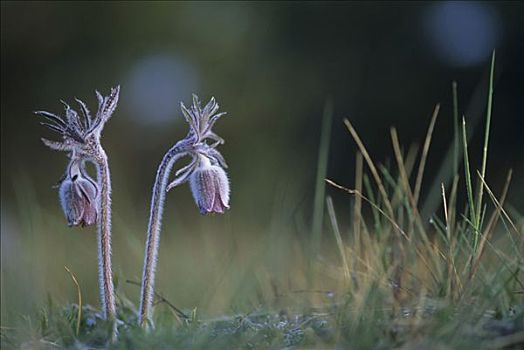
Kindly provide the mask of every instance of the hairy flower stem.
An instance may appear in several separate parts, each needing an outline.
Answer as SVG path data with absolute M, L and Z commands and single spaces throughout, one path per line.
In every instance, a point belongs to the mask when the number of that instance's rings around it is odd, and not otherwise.
M 152 311 L 154 292 L 154 287 L 156 267 L 158 258 L 158 251 L 160 236 L 161 224 L 163 212 L 165 196 L 171 170 L 176 161 L 186 154 L 187 148 L 183 144 L 177 143 L 166 153 L 159 166 L 153 188 L 150 212 L 150 216 L 146 240 L 145 255 L 142 280 L 140 302 L 139 324 L 144 328 L 153 327 L 152 316 Z
M 116 320 L 116 309 L 113 280 L 111 258 L 111 188 L 110 173 L 106 153 L 100 146 L 95 161 L 98 174 L 97 179 L 100 190 L 99 212 L 97 225 L 98 227 L 98 238 L 97 236 L 98 245 L 99 281 L 100 293 L 103 316 L 106 320 Z
M 189 125 L 189 131 L 186 137 L 175 144 L 164 156 L 158 168 L 152 194 L 149 223 L 147 231 L 138 323 L 142 327 L 146 329 L 154 327 L 152 316 L 155 276 L 157 261 L 164 202 L 166 192 L 175 187 L 189 181 L 194 198 L 202 214 L 215 213 L 222 213 L 229 208 L 229 184 L 227 176 L 224 170 L 227 166 L 223 157 L 216 148 L 225 141 L 212 131 L 212 126 L 225 112 L 217 113 L 219 106 L 213 97 L 203 109 L 197 96 L 193 94 L 193 104 L 189 109 L 181 102 L 182 113 Z M 187 165 L 175 172 L 175 179 L 168 185 L 169 177 L 172 169 L 177 160 L 184 156 L 190 156 L 193 160 Z M 208 140 L 212 140 L 213 144 L 207 144 Z

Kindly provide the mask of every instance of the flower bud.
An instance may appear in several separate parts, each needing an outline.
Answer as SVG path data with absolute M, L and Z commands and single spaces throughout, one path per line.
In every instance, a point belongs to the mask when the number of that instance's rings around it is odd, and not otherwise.
M 79 171 L 72 172 L 68 170 L 68 175 L 61 183 L 59 189 L 59 196 L 61 204 L 69 226 L 80 226 L 84 227 L 96 224 L 97 214 L 97 201 L 98 189 L 96 184 L 87 174 L 83 174 Z
M 204 164 L 198 167 L 192 174 L 190 180 L 190 185 L 193 196 L 199 208 L 201 214 L 216 213 L 224 213 L 226 209 L 229 209 L 229 182 L 225 172 L 220 166 L 208 164 L 210 162 L 204 162 Z

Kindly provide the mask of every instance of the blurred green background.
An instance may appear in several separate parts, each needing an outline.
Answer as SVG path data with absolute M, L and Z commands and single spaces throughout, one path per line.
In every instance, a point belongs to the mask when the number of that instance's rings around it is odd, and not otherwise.
M 524 22 L 523 3 L 456 3 L 201 2 L 1 2 L 1 308 L 2 326 L 8 326 L 42 305 L 48 294 L 60 303 L 75 302 L 75 289 L 63 267 L 68 266 L 78 277 L 86 302 L 98 305 L 95 228 L 67 228 L 53 186 L 63 174 L 66 157 L 43 146 L 39 137 L 53 137 L 31 112 L 40 109 L 61 113 L 60 98 L 72 104 L 77 96 L 95 110 L 95 88 L 106 94 L 112 86 L 122 84 L 119 107 L 104 131 L 103 143 L 110 159 L 113 190 L 113 258 L 120 291 L 137 303 L 139 288 L 125 283 L 126 279 L 139 281 L 152 185 L 157 166 L 167 148 L 187 133 L 179 108 L 180 100 L 189 105 L 193 91 L 205 102 L 214 95 L 227 115 L 216 126 L 216 132 L 227 140 L 221 151 L 228 162 L 232 188 L 231 209 L 225 216 L 201 217 L 192 200 L 187 185 L 168 194 L 161 243 L 157 289 L 180 308 L 198 307 L 211 314 L 253 308 L 272 297 L 272 287 L 288 290 L 304 288 L 304 244 L 309 238 L 322 113 L 326 100 L 331 99 L 334 109 L 327 176 L 350 187 L 353 181 L 355 146 L 341 120 L 350 118 L 376 160 L 383 161 L 392 156 L 388 127 L 396 125 L 403 145 L 422 142 L 435 103 L 442 104 L 429 157 L 425 193 L 429 193 L 436 173 L 453 137 L 451 81 L 458 80 L 460 113 L 465 114 L 475 133 L 470 149 L 480 150 L 483 130 L 474 124 L 484 116 L 490 50 L 497 48 L 494 112 L 487 179 L 498 190 L 509 167 L 514 168 L 514 182 L 507 201 L 521 213 L 524 204 L 523 113 L 522 101 Z M 342 228 L 348 227 L 351 198 L 328 188 L 335 199 Z M 321 280 L 324 288 L 336 288 L 337 281 L 326 276 Z M 479 164 L 481 151 L 471 154 L 472 163 Z M 327 246 L 333 240 L 330 231 L 324 235 Z

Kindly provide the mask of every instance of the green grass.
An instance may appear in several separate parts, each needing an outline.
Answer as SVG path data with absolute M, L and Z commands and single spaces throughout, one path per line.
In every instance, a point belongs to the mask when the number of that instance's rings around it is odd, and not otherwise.
M 437 121 L 438 105 L 429 121 L 425 142 L 418 158 L 416 149 L 404 150 L 397 129 L 390 129 L 394 163 L 387 165 L 377 164 L 348 119 L 345 123 L 358 148 L 354 186 L 340 185 L 331 180 L 317 181 L 312 230 L 308 230 L 309 219 L 296 227 L 311 238 L 311 248 L 299 238 L 284 218 L 289 215 L 285 199 L 278 205 L 271 234 L 249 243 L 232 238 L 225 257 L 207 258 L 219 268 L 209 270 L 208 279 L 200 277 L 206 271 L 179 250 L 177 263 L 185 271 L 198 269 L 198 273 L 182 278 L 174 277 L 174 285 L 202 295 L 194 308 L 179 310 L 178 301 L 158 294 L 155 313 L 156 329 L 148 333 L 136 326 L 136 284 L 121 280 L 118 287 L 119 337 L 117 343 L 109 344 L 110 325 L 100 318 L 98 309 L 85 303 L 82 280 L 70 269 L 69 303 L 56 302 L 52 296 L 33 314 L 2 324 L 1 338 L 2 348 L 88 348 L 261 349 L 317 348 L 384 349 L 396 348 L 445 349 L 517 349 L 524 341 L 523 217 L 514 210 L 507 210 L 506 198 L 512 175 L 510 170 L 503 189 L 492 189 L 485 181 L 493 89 L 494 54 L 491 65 L 482 164 L 477 172 L 468 155 L 478 150 L 468 149 L 465 120 L 462 129 L 462 151 L 459 146 L 457 92 L 453 84 L 454 109 L 453 182 L 440 184 L 441 204 L 437 213 L 425 218 L 420 208 L 424 206 L 421 189 L 432 138 L 439 136 Z M 319 158 L 318 179 L 325 180 L 332 108 L 326 105 Z M 348 227 L 341 226 L 345 216 L 331 197 L 325 198 L 325 191 L 342 191 L 353 203 Z M 45 218 L 45 210 L 31 209 L 33 217 L 44 229 L 53 230 L 57 224 Z M 218 244 L 210 238 L 197 248 L 211 257 L 214 249 L 227 247 L 227 243 Z M 463 155 L 465 169 L 459 169 L 458 160 Z M 185 245 L 181 237 L 175 237 L 176 245 Z M 140 239 L 137 239 L 136 255 L 140 255 Z M 462 197 L 467 199 L 463 209 L 459 203 Z M 34 228 L 30 224 L 22 229 L 32 232 Z M 134 269 L 139 263 L 129 257 Z M 473 184 L 476 180 L 477 190 L 474 197 Z M 171 244 L 167 235 L 163 244 Z

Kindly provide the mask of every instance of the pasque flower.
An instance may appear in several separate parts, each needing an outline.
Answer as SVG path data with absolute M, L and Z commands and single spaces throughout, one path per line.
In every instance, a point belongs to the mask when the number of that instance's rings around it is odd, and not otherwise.
M 224 140 L 212 131 L 212 127 L 220 117 L 226 114 L 227 112 L 217 113 L 219 106 L 213 97 L 204 108 L 201 108 L 200 102 L 197 96 L 193 94 L 193 104 L 189 110 L 182 102 L 181 109 L 185 118 L 189 125 L 189 131 L 186 137 L 175 144 L 168 153 L 175 154 L 179 157 L 189 155 L 192 159 L 188 165 L 180 169 L 175 172 L 175 180 L 170 183 L 167 187 L 167 191 L 175 187 L 188 181 L 196 172 L 204 167 L 212 166 L 220 168 L 224 174 L 227 165 L 223 157 L 216 148 L 219 145 L 224 143 Z M 210 144 L 206 143 L 209 139 L 213 142 Z
M 199 208 L 201 214 L 216 213 L 224 213 L 226 209 L 229 209 L 229 182 L 226 173 L 220 166 L 212 165 L 210 163 L 205 157 L 200 161 L 200 165 L 195 169 L 190 178 L 190 185 L 193 196 Z
M 216 213 L 222 213 L 229 208 L 229 182 L 224 168 L 228 168 L 224 158 L 216 148 L 225 141 L 212 131 L 213 124 L 226 112 L 215 114 L 220 109 L 214 98 L 202 109 L 197 96 L 193 94 L 193 104 L 189 110 L 182 102 L 181 108 L 185 118 L 190 127 L 189 132 L 185 139 L 179 141 L 175 147 L 180 155 L 189 155 L 193 160 L 186 166 L 180 169 L 175 173 L 176 179 L 167 186 L 167 191 L 189 180 L 193 196 L 201 214 Z M 206 144 L 208 139 L 214 142 L 210 145 Z
M 61 181 L 59 187 L 59 196 L 61 204 L 69 226 L 88 226 L 96 224 L 98 209 L 98 187 L 94 180 L 90 178 L 80 160 L 72 160 L 68 168 L 64 177 Z
M 201 214 L 214 213 L 224 213 L 229 207 L 229 183 L 225 170 L 227 166 L 223 157 L 216 148 L 225 141 L 213 132 L 212 128 L 217 120 L 226 113 L 218 113 L 219 106 L 213 97 L 202 109 L 198 96 L 193 95 L 193 103 L 189 109 L 181 102 L 181 109 L 184 116 L 189 125 L 189 131 L 186 137 L 178 142 L 166 153 L 159 166 L 153 188 L 149 223 L 147 232 L 144 265 L 142 281 L 139 323 L 144 327 L 152 326 L 152 312 L 154 288 L 154 284 L 164 200 L 166 192 L 177 186 L 189 181 L 193 196 Z M 176 171 L 174 180 L 168 185 L 169 177 L 175 162 L 185 156 L 191 157 L 189 164 Z
M 67 151 L 71 160 L 64 178 L 59 187 L 60 200 L 69 225 L 91 225 L 96 221 L 98 229 L 98 250 L 100 294 L 103 313 L 104 317 L 112 320 L 116 319 L 116 308 L 111 263 L 111 182 L 107 156 L 101 145 L 100 139 L 103 128 L 117 107 L 120 87 L 112 88 L 110 94 L 104 97 L 97 90 L 98 108 L 94 118 L 83 101 L 76 99 L 80 107 L 81 115 L 66 103 L 62 101 L 65 107 L 65 116 L 61 117 L 49 112 L 41 111 L 34 112 L 47 120 L 41 123 L 61 135 L 61 141 L 54 141 L 43 139 L 44 144 L 54 150 Z M 97 184 L 94 183 L 85 171 L 83 164 L 88 161 L 94 163 L 97 170 Z

